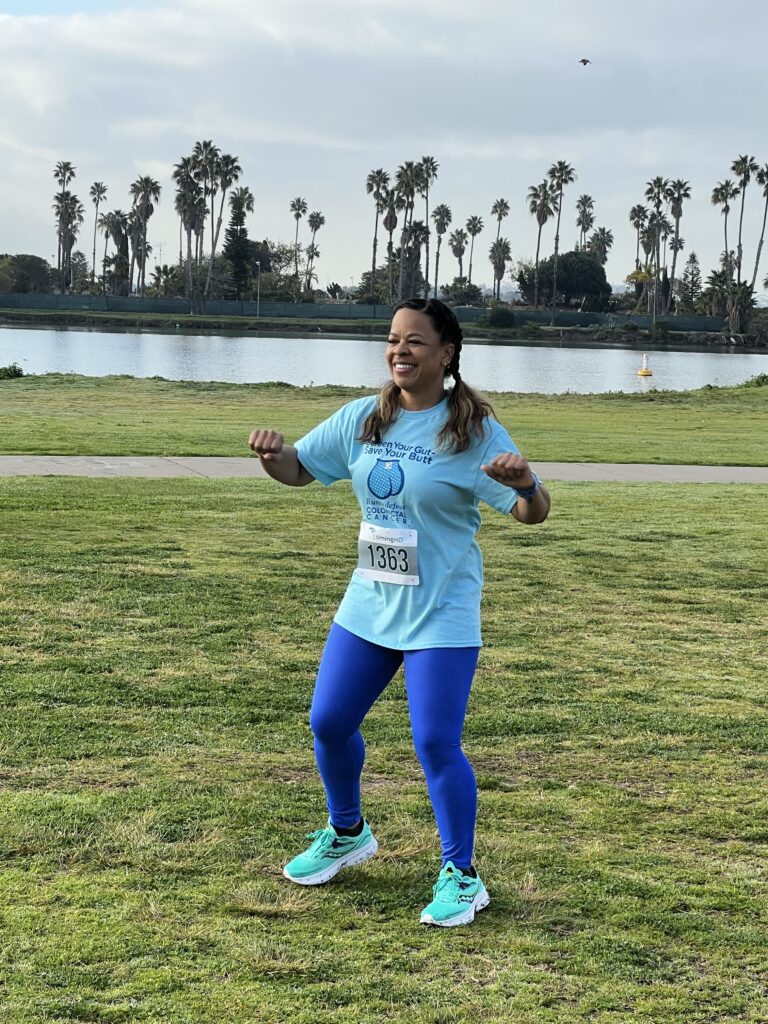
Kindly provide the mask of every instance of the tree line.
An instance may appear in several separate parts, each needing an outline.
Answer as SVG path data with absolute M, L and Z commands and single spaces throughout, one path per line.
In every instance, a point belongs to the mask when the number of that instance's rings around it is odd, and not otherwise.
M 187 296 L 192 306 L 210 297 L 252 297 L 255 289 L 264 297 L 299 302 L 317 300 L 318 235 L 326 218 L 300 195 L 289 202 L 288 211 L 295 222 L 292 243 L 250 240 L 246 225 L 247 215 L 255 211 L 255 198 L 249 187 L 237 186 L 243 173 L 238 157 L 223 152 L 210 140 L 201 140 L 173 166 L 174 206 L 179 222 L 178 261 L 157 261 L 148 284 L 147 261 L 152 252 L 147 230 L 163 193 L 159 181 L 142 175 L 128 186 L 129 208 L 107 210 L 108 187 L 98 180 L 89 187 L 93 209 L 91 262 L 75 247 L 86 219 L 86 208 L 72 189 L 77 170 L 70 161 L 58 161 L 53 173 L 57 186 L 53 201 L 57 246 L 56 265 L 43 289 L 41 266 L 31 275 L 29 261 L 15 270 L 14 257 L 0 257 L 0 291 L 34 282 L 34 290 L 87 291 L 118 295 Z M 693 195 L 689 181 L 656 176 L 646 183 L 643 200 L 630 208 L 627 219 L 635 233 L 635 266 L 625 279 L 632 288 L 624 304 L 662 317 L 674 312 L 710 312 L 729 317 L 734 330 L 741 329 L 752 308 L 768 217 L 768 163 L 760 166 L 751 155 L 740 155 L 731 165 L 731 175 L 714 186 L 710 201 L 723 214 L 723 253 L 704 284 L 696 253 L 691 253 L 678 279 L 678 257 L 686 245 L 680 231 L 685 205 Z M 362 273 L 357 301 L 391 305 L 408 295 L 439 295 L 457 304 L 483 303 L 485 298 L 472 280 L 476 241 L 486 227 L 482 214 L 474 213 L 457 223 L 447 202 L 433 203 L 440 165 L 433 156 L 424 157 L 402 163 L 392 175 L 382 167 L 368 173 L 364 186 L 375 207 L 370 269 Z M 573 165 L 558 159 L 528 191 L 525 205 L 538 226 L 535 256 L 510 268 L 525 303 L 553 310 L 585 289 L 582 301 L 606 304 L 611 293 L 603 270 L 614 241 L 613 230 L 597 224 L 593 196 L 580 193 L 574 207 L 578 241 L 571 253 L 561 253 L 561 230 L 566 192 L 578 179 Z M 503 196 L 492 203 L 489 220 L 496 229 L 486 254 L 493 274 L 493 300 L 500 301 L 502 284 L 512 261 L 510 240 L 500 233 L 512 206 Z M 753 182 L 761 192 L 762 226 L 753 258 L 744 251 L 743 237 L 747 192 Z M 457 263 L 458 274 L 445 272 L 445 244 Z M 729 217 L 738 201 L 738 228 L 729 241 Z M 352 297 L 334 283 L 322 297 Z M 299 241 L 300 226 L 305 217 L 311 235 L 306 245 Z M 379 234 L 386 233 L 386 259 L 379 260 Z M 549 222 L 555 228 L 549 243 L 544 238 Z M 103 235 L 104 249 L 97 255 L 98 234 Z M 229 221 L 220 245 L 226 207 Z

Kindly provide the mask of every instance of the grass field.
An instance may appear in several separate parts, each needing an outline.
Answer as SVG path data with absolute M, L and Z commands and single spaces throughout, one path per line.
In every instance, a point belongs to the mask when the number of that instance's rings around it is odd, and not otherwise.
M 484 648 L 464 738 L 481 786 L 477 860 L 493 902 L 469 929 L 427 930 L 416 923 L 439 869 L 439 845 L 420 769 L 411 748 L 402 681 L 394 682 L 366 721 L 365 810 L 381 843 L 380 856 L 313 891 L 289 885 L 279 868 L 326 818 L 307 722 L 313 675 L 328 624 L 351 569 L 357 515 L 348 486 L 291 491 L 263 481 L 0 479 L 0 696 L 2 700 L 0 838 L 0 998 L 3 1024 L 86 1021 L 152 1024 L 464 1024 L 619 1024 L 768 1020 L 768 824 L 767 487 L 554 485 L 554 515 L 541 527 L 527 528 L 489 512 L 481 534 L 487 565 Z M 127 432 L 148 445 L 153 427 L 175 451 L 184 409 L 199 409 L 204 430 L 229 455 L 268 390 L 79 381 L 76 388 L 34 379 L 1 391 L 3 403 L 28 399 L 34 420 L 58 425 L 68 446 L 90 429 L 96 438 L 118 437 L 98 411 L 99 395 L 140 396 L 148 423 Z M 300 415 L 311 419 L 338 396 L 311 394 Z M 55 397 L 60 386 L 62 401 L 46 414 L 43 396 Z
M 177 382 L 123 377 L 92 378 L 62 375 L 43 375 L 0 381 L 0 454 L 29 453 L 95 455 L 248 455 L 247 436 L 256 425 L 281 430 L 292 441 L 352 397 L 364 394 L 364 390 L 335 387 L 297 388 L 286 385 Z M 768 387 L 744 386 L 729 388 L 709 388 L 688 392 L 651 392 L 647 394 L 567 395 L 491 394 L 496 411 L 522 450 L 533 460 L 759 465 L 768 465 Z

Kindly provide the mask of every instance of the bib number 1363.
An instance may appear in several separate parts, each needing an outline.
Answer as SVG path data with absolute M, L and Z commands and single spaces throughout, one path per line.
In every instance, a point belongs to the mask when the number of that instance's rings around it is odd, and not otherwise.
M 419 585 L 417 558 L 417 530 L 383 528 L 363 522 L 360 529 L 358 544 L 358 563 L 354 574 L 361 578 L 401 585 Z

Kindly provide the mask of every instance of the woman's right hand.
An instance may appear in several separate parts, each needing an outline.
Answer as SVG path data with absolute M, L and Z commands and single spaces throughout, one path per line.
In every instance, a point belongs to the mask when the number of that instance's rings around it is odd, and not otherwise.
M 272 430 L 256 429 L 250 435 L 248 443 L 250 448 L 262 459 L 266 461 L 273 461 L 280 456 L 284 445 L 284 437 L 282 434 Z

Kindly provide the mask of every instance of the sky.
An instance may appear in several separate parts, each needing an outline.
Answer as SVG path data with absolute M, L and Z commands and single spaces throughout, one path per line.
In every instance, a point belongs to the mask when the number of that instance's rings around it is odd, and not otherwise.
M 565 192 L 560 249 L 576 243 L 575 201 L 582 192 L 594 197 L 597 226 L 609 227 L 616 239 L 606 269 L 610 282 L 620 285 L 634 266 L 635 236 L 627 217 L 654 175 L 687 179 L 694 193 L 680 222 L 685 252 L 697 251 L 705 276 L 723 249 L 722 215 L 710 203 L 711 190 L 741 153 L 768 164 L 768 78 L 763 71 L 768 10 L 764 0 L 734 0 L 725 8 L 709 0 L 648 0 L 641 6 L 617 0 L 550 0 L 545 6 L 517 0 L 157 0 L 0 0 L 0 252 L 32 252 L 50 259 L 56 250 L 52 208 L 54 163 L 69 159 L 78 172 L 72 187 L 89 209 L 79 245 L 90 257 L 94 214 L 87 193 L 95 180 L 108 186 L 107 209 L 130 208 L 129 184 L 141 174 L 157 177 L 164 191 L 148 233 L 155 257 L 169 263 L 178 251 L 178 224 L 173 211 L 172 166 L 200 140 L 211 139 L 225 152 L 237 155 L 257 205 L 247 224 L 252 238 L 292 242 L 295 225 L 288 204 L 298 195 L 327 219 L 317 238 L 319 284 L 357 282 L 370 261 L 375 207 L 364 186 L 368 171 L 432 155 L 440 164 L 430 203 L 448 203 L 456 228 L 471 215 L 482 216 L 486 228 L 476 241 L 474 280 L 491 284 L 487 255 L 496 230 L 489 211 L 496 198 L 507 198 L 512 211 L 501 227 L 516 259 L 534 256 L 537 226 L 527 210 L 526 193 L 557 159 L 573 164 L 578 180 Z M 765 204 L 755 184 L 748 190 L 744 220 L 744 264 L 752 269 Z M 457 274 L 456 262 L 444 246 L 440 276 Z M 552 251 L 554 230 L 550 223 L 542 235 L 542 254 Z M 737 203 L 729 219 L 729 239 L 735 241 Z M 768 243 L 758 279 L 768 275 Z

